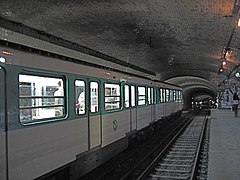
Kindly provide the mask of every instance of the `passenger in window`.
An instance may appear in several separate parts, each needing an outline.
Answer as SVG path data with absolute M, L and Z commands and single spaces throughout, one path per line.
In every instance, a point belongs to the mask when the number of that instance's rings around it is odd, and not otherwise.
M 63 89 L 61 81 L 59 81 L 58 84 L 58 89 L 54 92 L 54 96 L 58 97 L 56 98 L 55 99 L 55 105 L 59 106 L 60 107 L 55 107 L 55 116 L 58 117 L 63 115 L 63 107 L 62 107 L 58 105 L 63 105 L 63 98 L 64 92 L 63 94 Z
M 85 92 L 81 92 L 79 96 L 78 97 L 77 103 L 76 106 L 77 110 L 77 114 L 84 114 L 85 112 Z

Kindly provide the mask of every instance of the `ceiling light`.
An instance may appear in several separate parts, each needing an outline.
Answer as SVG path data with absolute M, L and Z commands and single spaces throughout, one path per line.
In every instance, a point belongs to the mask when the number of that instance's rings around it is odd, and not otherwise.
M 226 61 L 223 61 L 222 64 L 224 66 L 227 64 Z
M 5 63 L 6 61 L 7 60 L 3 57 L 0 57 L 0 63 Z
M 2 53 L 2 54 L 9 55 L 13 55 L 13 53 L 12 52 L 3 50 Z
M 238 21 L 238 26 L 240 26 L 240 17 Z
M 239 78 L 240 77 L 240 73 L 238 72 L 236 72 L 235 75 L 235 77 Z

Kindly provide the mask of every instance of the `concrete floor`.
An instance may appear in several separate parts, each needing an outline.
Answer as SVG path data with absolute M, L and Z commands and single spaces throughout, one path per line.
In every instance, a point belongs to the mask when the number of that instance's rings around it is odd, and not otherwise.
M 211 114 L 210 135 L 209 155 L 208 172 L 208 180 L 240 180 L 240 108 L 238 111 L 239 117 L 234 117 L 234 113 L 229 109 L 218 109 L 216 110 L 212 110 Z

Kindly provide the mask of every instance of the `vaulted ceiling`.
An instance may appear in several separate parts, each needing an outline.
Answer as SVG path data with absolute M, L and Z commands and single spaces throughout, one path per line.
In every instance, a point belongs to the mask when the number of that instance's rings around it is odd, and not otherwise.
M 67 48 L 87 52 L 94 51 L 89 55 L 102 54 L 109 62 L 109 57 L 116 60 L 115 62 L 125 63 L 130 67 L 140 67 L 140 70 L 145 69 L 145 73 L 148 73 L 156 77 L 156 79 L 176 84 L 188 90 L 196 91 L 201 96 L 197 89 L 203 90 L 207 96 L 215 94 L 221 88 L 225 81 L 234 81 L 234 84 L 238 83 L 238 79 L 234 77 L 234 73 L 238 70 L 240 47 L 240 27 L 236 26 L 239 16 L 239 0 L 153 0 L 149 1 L 145 0 L 63 0 L 54 1 L 26 0 L 21 1 L 13 0 L 0 0 L 0 38 L 9 41 L 14 41 L 21 44 L 19 38 L 10 38 L 15 34 L 9 32 L 15 32 L 56 44 L 66 46 L 68 44 Z M 227 61 L 227 65 L 221 66 L 222 61 Z M 28 46 L 34 45 L 34 41 L 31 41 Z M 219 72 L 219 68 L 223 68 L 223 72 Z

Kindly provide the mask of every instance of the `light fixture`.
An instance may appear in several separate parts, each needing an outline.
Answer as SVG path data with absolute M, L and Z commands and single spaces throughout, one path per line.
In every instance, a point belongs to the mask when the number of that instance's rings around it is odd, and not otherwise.
M 232 58 L 233 50 L 228 49 L 227 51 L 226 49 L 225 59 L 226 59 L 230 60 Z
M 235 75 L 235 77 L 239 78 L 240 77 L 240 73 L 238 72 L 236 72 Z
M 240 26 L 240 17 L 238 21 L 238 26 Z
M 110 76 L 112 74 L 109 72 L 103 72 L 107 75 Z
M 226 61 L 223 61 L 222 64 L 224 66 L 227 64 Z
M 0 63 L 5 63 L 6 61 L 7 60 L 3 57 L 0 57 Z

